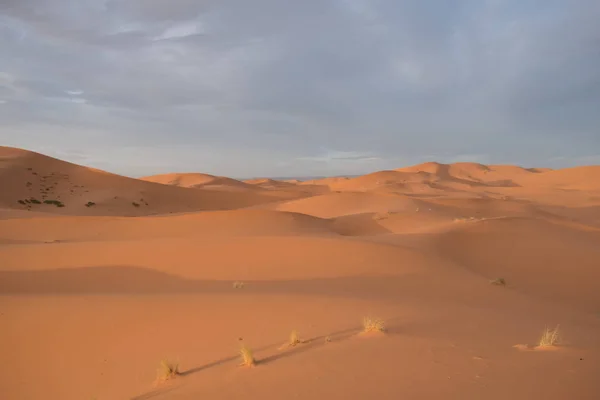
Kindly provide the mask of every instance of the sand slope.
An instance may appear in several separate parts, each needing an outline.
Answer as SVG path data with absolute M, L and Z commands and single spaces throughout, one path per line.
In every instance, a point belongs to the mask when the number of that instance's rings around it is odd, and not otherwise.
M 501 277 L 515 283 L 514 288 L 529 293 L 535 293 L 559 303 L 572 303 L 579 308 L 594 310 L 600 309 L 600 293 L 597 282 L 588 280 L 600 272 L 597 262 L 600 258 L 600 229 L 582 229 L 576 226 L 550 222 L 543 219 L 519 218 L 505 218 L 488 220 L 470 224 L 465 224 L 458 229 L 440 236 L 439 245 L 442 252 L 461 264 L 490 279 Z
M 174 173 L 170 174 L 164 174 L 145 177 L 140 178 L 141 180 L 169 185 L 191 188 L 219 189 L 240 190 L 250 190 L 260 188 L 259 186 L 250 185 L 241 181 L 225 177 L 220 177 L 208 174 L 196 173 Z
M 385 194 L 365 193 L 356 192 L 348 193 L 344 192 L 342 193 L 331 193 L 314 196 L 309 198 L 290 201 L 277 205 L 276 209 L 282 211 L 296 212 L 315 216 L 323 218 L 329 218 L 352 214 L 371 213 L 393 210 L 416 210 L 420 203 L 416 200 L 401 196 Z
M 429 163 L 352 178 L 332 178 L 303 182 L 262 179 L 243 182 L 204 174 L 168 174 L 134 180 L 17 149 L 0 148 L 0 352 L 8 362 L 0 363 L 0 398 L 9 400 L 150 399 L 154 400 L 233 399 L 390 399 L 595 400 L 600 398 L 600 290 L 600 170 L 595 166 L 556 170 L 499 165 Z M 550 349 L 534 348 L 544 328 L 560 324 L 562 343 Z M 363 316 L 381 316 L 388 326 L 385 334 L 361 335 Z M 156 382 L 157 370 L 162 359 L 179 362 L 180 375 L 168 382 Z M 258 365 L 250 368 L 239 367 L 238 348 L 242 342 L 253 348 Z M 305 343 L 285 347 L 291 330 L 298 330 Z M 65 206 L 17 202 L 31 198 L 62 201 Z M 505 278 L 506 286 L 490 285 L 495 278 Z
M 298 198 L 298 193 L 274 193 L 262 194 L 254 192 L 233 193 L 227 188 L 223 190 L 193 190 L 185 187 L 171 186 L 129 178 L 73 164 L 32 152 L 0 146 L 0 184 L 3 189 L 0 193 L 0 206 L 33 211 L 65 214 L 102 215 L 120 215 L 131 216 L 173 212 L 234 209 L 278 200 L 282 198 Z M 65 207 L 58 207 L 53 204 L 44 204 L 45 201 L 60 201 Z

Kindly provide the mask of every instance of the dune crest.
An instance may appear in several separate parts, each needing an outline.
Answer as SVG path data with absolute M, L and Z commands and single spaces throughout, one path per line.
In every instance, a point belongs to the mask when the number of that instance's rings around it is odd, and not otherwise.
M 244 189 L 249 190 L 256 188 L 241 181 L 225 177 L 216 176 L 208 174 L 196 173 L 174 173 L 170 174 L 166 174 L 143 177 L 139 180 L 189 188 L 218 188 L 234 190 L 240 190 Z

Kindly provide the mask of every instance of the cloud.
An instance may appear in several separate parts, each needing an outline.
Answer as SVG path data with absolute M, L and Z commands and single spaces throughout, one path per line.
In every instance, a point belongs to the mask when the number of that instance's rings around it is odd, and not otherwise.
M 599 28 L 600 6 L 594 0 L 556 1 L 441 1 L 343 0 L 284 2 L 273 0 L 175 0 L 168 2 L 160 0 L 6 0 L 0 3 L 0 142 L 30 148 L 72 147 L 103 167 L 123 174 L 144 174 L 163 160 L 160 168 L 205 171 L 234 176 L 358 173 L 399 167 L 434 154 L 438 161 L 465 159 L 544 166 L 570 165 L 593 159 L 589 149 L 600 148 L 600 75 Z M 121 148 L 136 149 L 135 160 L 119 152 Z M 55 142 L 56 134 L 72 142 Z
M 153 38 L 154 41 L 184 38 L 191 37 L 202 34 L 203 30 L 199 23 L 191 21 L 193 22 L 188 22 L 176 24 L 165 29 L 160 35 Z
M 297 160 L 306 161 L 310 161 L 327 162 L 327 163 L 343 161 L 360 162 L 365 162 L 372 161 L 381 160 L 381 158 L 375 156 L 370 153 L 365 153 L 353 151 L 327 151 L 322 155 L 318 156 L 302 157 L 298 157 Z

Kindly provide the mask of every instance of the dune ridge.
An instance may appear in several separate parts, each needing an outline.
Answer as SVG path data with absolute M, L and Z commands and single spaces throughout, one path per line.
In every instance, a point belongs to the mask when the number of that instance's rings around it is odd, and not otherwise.
M 140 180 L 188 188 L 227 188 L 231 190 L 238 189 L 242 190 L 243 189 L 250 190 L 260 188 L 259 186 L 253 186 L 241 181 L 229 178 L 200 173 L 173 173 L 167 174 L 156 175 L 139 178 Z
M 130 178 L 81 166 L 36 153 L 4 147 L 0 147 L 0 182 L 4 189 L 0 194 L 0 207 L 51 213 L 79 215 L 112 215 L 133 216 L 192 211 L 236 209 L 291 198 L 301 197 L 303 193 L 293 192 L 280 192 L 258 193 L 254 191 L 234 192 L 230 190 L 236 180 L 222 179 L 220 185 L 226 187 L 209 189 L 160 184 L 162 183 Z M 57 207 L 52 204 L 44 204 L 48 201 L 60 201 L 65 207 Z

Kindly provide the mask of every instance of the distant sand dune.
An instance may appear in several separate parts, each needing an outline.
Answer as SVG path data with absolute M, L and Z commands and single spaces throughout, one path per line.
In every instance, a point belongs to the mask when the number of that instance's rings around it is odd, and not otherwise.
M 252 190 L 260 187 L 247 184 L 241 181 L 225 177 L 220 177 L 212 175 L 199 173 L 172 173 L 170 174 L 166 174 L 143 177 L 139 180 L 189 188 L 217 188 L 233 190 Z
M 352 192 L 343 192 L 341 193 L 331 193 L 298 200 L 294 200 L 278 205 L 277 209 L 281 211 L 289 211 L 312 215 L 323 218 L 330 218 L 354 214 L 381 212 L 388 211 L 411 210 L 415 210 L 420 207 L 421 201 L 402 196 L 390 194 L 383 194 Z

